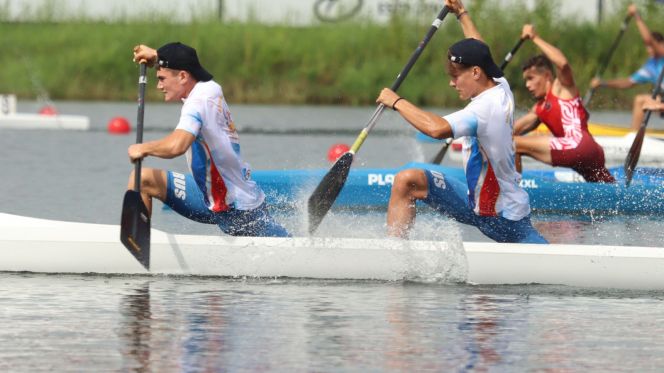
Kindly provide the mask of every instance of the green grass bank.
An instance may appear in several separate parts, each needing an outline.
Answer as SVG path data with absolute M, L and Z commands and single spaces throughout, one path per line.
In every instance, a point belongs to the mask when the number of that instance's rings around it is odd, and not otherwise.
M 42 86 L 54 100 L 136 100 L 137 66 L 130 60 L 133 45 L 143 43 L 156 47 L 170 41 L 181 41 L 196 47 L 203 64 L 222 85 L 230 103 L 307 104 L 330 104 L 361 105 L 372 104 L 380 89 L 391 84 L 430 26 L 431 19 L 411 20 L 396 18 L 387 24 L 353 23 L 326 24 L 314 27 L 267 26 L 256 24 L 225 24 L 209 20 L 183 25 L 160 20 L 146 22 L 108 23 L 66 22 L 16 23 L 0 22 L 0 38 L 4 47 L 0 57 L 0 93 L 14 93 L 24 99 L 35 99 Z M 518 39 L 524 22 L 534 22 L 540 35 L 562 49 L 572 64 L 580 89 L 584 92 L 600 61 L 617 35 L 624 13 L 607 16 L 601 25 L 558 18 L 556 2 L 540 2 L 535 12 L 529 12 L 518 6 L 504 8 L 477 0 L 469 11 L 499 63 Z M 400 93 L 418 104 L 430 106 L 453 107 L 461 104 L 454 90 L 449 88 L 443 61 L 448 46 L 463 37 L 455 16 L 449 15 L 400 89 Z M 631 23 L 603 78 L 628 76 L 645 62 L 646 52 L 635 26 Z M 524 108 L 532 103 L 521 79 L 520 63 L 537 51 L 532 43 L 526 43 L 505 72 L 513 87 L 519 107 Z M 648 91 L 650 87 L 642 86 L 628 91 L 598 91 L 593 100 L 593 108 L 630 108 L 633 93 Z M 653 5 L 643 8 L 644 19 L 653 30 L 664 31 L 664 13 L 661 6 Z M 161 100 L 153 78 L 149 86 L 148 100 Z

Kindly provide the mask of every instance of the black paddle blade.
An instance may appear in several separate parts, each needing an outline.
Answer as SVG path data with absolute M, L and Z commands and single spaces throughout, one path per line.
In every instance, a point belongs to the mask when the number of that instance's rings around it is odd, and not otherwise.
M 333 204 L 344 185 L 349 173 L 354 156 L 353 153 L 347 152 L 340 157 L 333 166 L 323 178 L 308 200 L 309 226 L 309 233 L 312 234 L 319 226 L 322 220 Z
M 121 221 L 121 235 L 120 239 L 123 244 L 134 257 L 148 270 L 150 265 L 150 216 L 139 192 L 128 190 L 124 197 Z
M 633 174 L 639 159 L 642 146 L 645 134 L 645 126 L 641 126 L 639 130 L 636 135 L 631 147 L 626 158 L 624 166 L 624 170 L 626 178 L 626 186 L 629 186 L 631 182 Z

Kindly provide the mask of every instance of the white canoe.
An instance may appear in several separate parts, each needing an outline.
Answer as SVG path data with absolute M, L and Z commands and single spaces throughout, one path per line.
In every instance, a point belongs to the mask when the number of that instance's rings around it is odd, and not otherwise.
M 595 136 L 597 143 L 601 145 L 604 150 L 606 160 L 624 160 L 626 157 L 635 139 L 636 133 L 633 132 L 621 137 L 611 136 Z M 656 137 L 645 136 L 642 145 L 640 158 L 643 162 L 658 163 L 664 162 L 664 139 Z
M 47 115 L 24 113 L 13 113 L 15 114 L 0 115 L 0 129 L 35 129 L 56 130 L 60 129 L 71 130 L 88 130 L 90 125 L 88 116 L 70 115 Z
M 463 248 L 443 242 L 378 239 L 304 238 L 243 238 L 223 236 L 199 236 L 170 234 L 154 229 L 151 233 L 151 274 L 250 277 L 275 277 L 341 279 L 364 279 L 468 282 L 474 284 L 558 284 L 574 286 L 631 289 L 664 289 L 664 248 L 575 245 L 537 245 L 464 242 Z M 55 273 L 144 274 L 148 273 L 119 242 L 119 226 L 68 222 L 30 218 L 0 213 L 0 271 L 18 271 Z
M 621 136 L 594 136 L 596 141 L 604 150 L 606 161 L 611 163 L 619 161 L 623 163 L 631 147 L 635 137 L 635 133 L 628 133 L 627 135 Z M 664 138 L 645 136 L 640 155 L 640 159 L 641 163 L 653 163 L 657 164 L 664 163 Z M 461 142 L 457 140 L 452 144 L 455 151 L 451 152 L 452 158 L 457 160 L 461 159 Z

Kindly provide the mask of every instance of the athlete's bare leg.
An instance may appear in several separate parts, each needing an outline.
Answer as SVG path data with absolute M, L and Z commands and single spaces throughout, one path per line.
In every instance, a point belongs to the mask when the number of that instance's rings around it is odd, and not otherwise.
M 644 114 L 643 105 L 651 96 L 647 94 L 640 94 L 635 96 L 633 106 L 631 128 L 634 131 L 638 131 L 642 122 L 644 118 Z
M 525 154 L 541 162 L 551 165 L 552 161 L 549 142 L 550 142 L 550 136 L 515 136 L 514 140 L 517 154 Z
M 425 199 L 428 193 L 428 182 L 424 171 L 420 169 L 408 169 L 398 173 L 395 177 L 391 192 L 387 215 L 388 235 L 393 237 L 408 238 L 408 233 L 414 222 L 416 214 L 415 203 L 417 199 Z
M 148 211 L 151 216 L 152 206 L 152 197 L 157 198 L 162 201 L 165 201 L 167 190 L 167 176 L 166 171 L 158 169 L 146 168 L 142 168 L 141 171 L 141 187 L 140 185 L 141 196 Z M 128 182 L 127 190 L 133 190 L 135 182 L 134 178 L 135 170 L 132 170 Z

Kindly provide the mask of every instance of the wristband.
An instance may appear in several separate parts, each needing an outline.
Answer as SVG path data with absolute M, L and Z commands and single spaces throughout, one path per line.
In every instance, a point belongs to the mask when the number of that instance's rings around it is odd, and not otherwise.
M 396 99 L 392 105 L 392 109 L 397 112 L 396 105 L 399 101 L 403 99 L 403 97 L 400 97 Z
M 468 14 L 468 11 L 465 10 L 463 11 L 456 16 L 457 20 L 461 20 L 460 19 L 463 15 Z

